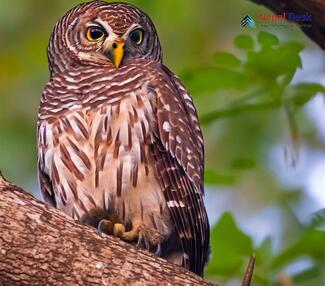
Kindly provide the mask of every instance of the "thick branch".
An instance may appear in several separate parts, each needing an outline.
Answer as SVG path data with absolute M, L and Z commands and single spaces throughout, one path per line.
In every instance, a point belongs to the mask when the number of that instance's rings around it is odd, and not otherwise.
M 272 0 L 274 1 L 266 0 L 250 0 L 258 4 L 261 4 L 269 8 L 273 11 L 278 14 L 285 12 L 293 12 L 299 14 L 304 14 L 308 12 L 312 15 L 311 27 L 304 25 L 307 23 L 301 23 L 301 28 L 305 33 L 308 36 L 315 42 L 323 49 L 325 49 L 325 0 L 303 0 L 305 1 L 297 0 Z
M 21 189 L 5 181 L 0 175 L 0 285 L 133 285 L 213 285 L 183 268 L 171 264 L 145 251 L 141 250 L 114 237 L 107 236 L 103 238 L 98 235 L 94 229 L 76 223 L 70 218 L 59 211 L 36 200 L 32 196 Z

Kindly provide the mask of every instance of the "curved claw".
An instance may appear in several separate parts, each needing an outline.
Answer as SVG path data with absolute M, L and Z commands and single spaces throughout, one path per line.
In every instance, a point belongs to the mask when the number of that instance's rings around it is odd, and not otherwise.
M 100 236 L 103 236 L 103 234 L 110 234 L 112 233 L 113 225 L 111 221 L 106 219 L 102 219 L 98 224 L 97 229 L 97 231 Z
M 139 234 L 139 237 L 137 242 L 136 247 L 140 247 L 140 245 L 142 241 L 141 234 Z
M 138 247 L 140 247 L 141 243 L 143 243 L 145 247 L 145 249 L 149 251 L 150 249 L 150 245 L 148 240 L 146 236 L 143 232 L 139 232 L 138 241 L 136 245 Z
M 156 247 L 155 255 L 160 256 L 161 252 L 161 245 L 159 242 Z

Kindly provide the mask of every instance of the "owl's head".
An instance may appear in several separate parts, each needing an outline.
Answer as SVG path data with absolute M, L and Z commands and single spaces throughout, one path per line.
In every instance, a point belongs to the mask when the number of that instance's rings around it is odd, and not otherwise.
M 124 65 L 128 60 L 138 58 L 161 62 L 162 58 L 161 47 L 155 27 L 151 20 L 146 14 L 130 4 L 122 3 L 109 3 L 102 1 L 93 1 L 86 3 L 80 4 L 66 13 L 57 23 L 51 36 L 48 48 L 48 56 L 51 73 L 63 71 L 69 67 L 82 64 L 91 65 L 113 65 L 117 68 Z

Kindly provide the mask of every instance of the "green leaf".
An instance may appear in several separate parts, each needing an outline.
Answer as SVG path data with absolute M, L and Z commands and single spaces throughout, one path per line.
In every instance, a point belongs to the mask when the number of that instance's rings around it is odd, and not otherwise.
M 235 38 L 234 42 L 235 44 L 239 49 L 250 50 L 254 48 L 254 41 L 252 37 L 248 35 L 239 35 Z
M 215 61 L 217 65 L 228 67 L 239 67 L 241 62 L 236 56 L 230 53 L 224 52 L 217 52 L 214 56 Z
M 213 92 L 219 89 L 244 89 L 248 84 L 247 78 L 245 73 L 234 71 L 226 68 L 216 67 L 207 67 L 194 70 L 188 70 L 182 73 L 181 77 L 184 81 L 189 90 L 193 93 Z
M 247 61 L 244 66 L 246 71 L 254 77 L 263 81 L 263 84 L 269 84 L 269 85 L 273 82 L 275 83 L 277 78 L 291 78 L 292 74 L 296 71 L 296 69 L 302 66 L 300 57 L 299 53 L 304 46 L 299 43 L 292 42 L 288 42 L 275 47 L 265 46 L 259 51 L 249 51 L 247 55 Z
M 270 285 L 271 275 L 271 265 L 273 257 L 272 246 L 272 242 L 271 237 L 266 237 L 263 241 L 259 247 L 255 250 L 256 260 L 259 263 L 256 263 L 255 268 L 254 274 L 256 284 L 261 285 Z
M 220 275 L 231 275 L 241 269 L 246 264 L 248 257 L 253 253 L 253 248 L 252 239 L 238 228 L 234 219 L 230 213 L 226 212 L 221 217 L 216 225 L 212 230 L 211 237 L 212 257 L 206 269 L 206 274 L 211 276 Z
M 236 182 L 236 177 L 232 175 L 225 175 L 218 173 L 213 170 L 209 169 L 208 168 L 205 172 L 205 184 L 210 185 L 234 185 Z
M 325 94 L 325 87 L 320 84 L 314 83 L 301 83 L 294 86 L 293 87 L 293 95 L 291 98 L 293 103 L 298 106 L 301 106 L 305 104 L 311 100 L 317 93 L 321 93 Z
M 315 228 L 316 227 L 322 227 L 324 230 L 325 226 L 325 208 L 323 208 L 314 213 L 313 214 L 311 219 L 310 226 Z
M 267 237 L 262 241 L 261 245 L 257 248 L 255 252 L 257 253 L 256 256 L 261 256 L 261 258 L 266 259 L 270 262 L 273 256 L 272 253 L 272 240 L 270 236 L 268 237 Z
M 325 87 L 323 85 L 316 83 L 301 83 L 297 84 L 293 87 L 299 90 L 307 91 L 311 92 L 316 93 L 320 92 L 325 93 Z
M 313 258 L 320 261 L 325 261 L 325 231 L 318 230 L 310 228 L 307 228 L 297 240 L 290 246 L 275 258 L 273 262 L 273 268 L 276 269 L 285 265 L 297 258 L 306 255 L 308 255 Z
M 275 109 L 281 107 L 282 102 L 278 99 L 270 101 L 251 104 L 242 104 L 231 107 L 227 109 L 221 110 L 216 110 L 208 113 L 200 117 L 200 120 L 201 124 L 208 124 L 222 118 L 231 117 L 237 116 L 247 112 L 261 111 Z
M 263 46 L 274 46 L 279 44 L 279 39 L 274 35 L 270 33 L 262 31 L 258 35 L 258 42 Z
M 286 47 L 292 51 L 292 52 L 297 54 L 301 52 L 304 48 L 305 47 L 303 43 L 291 41 L 284 43 L 283 46 Z
M 292 277 L 293 282 L 296 283 L 293 285 L 319 285 L 323 284 L 324 280 L 321 278 L 324 277 L 325 271 L 324 272 L 325 267 L 324 263 L 316 263 L 316 265 L 301 272 L 299 272 Z M 321 280 L 322 282 L 319 281 Z

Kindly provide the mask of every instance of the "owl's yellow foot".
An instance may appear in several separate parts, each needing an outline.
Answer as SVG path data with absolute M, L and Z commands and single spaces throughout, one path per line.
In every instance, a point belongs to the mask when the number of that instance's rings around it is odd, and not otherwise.
M 123 240 L 129 242 L 138 242 L 135 244 L 139 247 L 144 247 L 145 249 L 154 251 L 156 255 L 160 255 L 160 251 L 161 247 L 160 246 L 163 240 L 163 236 L 155 230 L 150 228 L 145 225 L 142 224 L 136 227 L 129 231 L 125 232 L 125 228 L 124 224 L 116 223 L 113 228 L 113 233 L 117 236 L 121 238 Z
M 97 228 L 98 233 L 102 236 L 104 234 L 109 234 L 107 235 L 113 234 L 113 222 L 112 224 L 111 220 L 105 219 L 103 219 L 99 221 Z
M 131 242 L 137 239 L 138 237 L 139 232 L 137 228 L 133 228 L 132 230 L 125 232 L 125 227 L 124 225 L 120 223 L 116 223 L 115 225 L 114 223 L 113 231 L 114 235 L 118 236 L 119 237 L 123 240 L 129 242 Z

